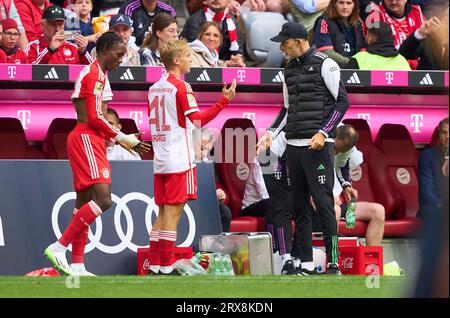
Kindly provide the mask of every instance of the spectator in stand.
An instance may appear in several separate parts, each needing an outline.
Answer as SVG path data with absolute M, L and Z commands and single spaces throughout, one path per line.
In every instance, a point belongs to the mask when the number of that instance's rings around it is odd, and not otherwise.
M 219 55 L 218 53 L 223 41 L 221 30 L 219 25 L 212 21 L 203 24 L 200 29 L 198 39 L 190 43 L 189 44 L 192 50 L 191 58 L 192 57 L 191 67 L 228 67 L 238 66 L 241 64 L 235 64 L 234 60 L 223 61 L 219 59 Z
M 119 12 L 126 15 L 131 17 L 133 22 L 133 36 L 136 38 L 135 42 L 137 46 L 141 46 L 143 42 L 147 32 L 151 31 L 150 27 L 155 16 L 161 13 L 165 13 L 169 14 L 176 19 L 176 12 L 173 7 L 161 1 L 157 0 L 129 0 L 121 7 Z
M 94 34 L 94 32 L 92 24 L 91 15 L 93 8 L 93 0 L 74 0 L 72 7 L 76 15 L 74 20 L 69 20 L 66 16 L 66 25 L 65 30 L 70 30 L 79 31 L 89 42 L 87 50 L 91 52 L 95 45 L 97 39 L 101 36 L 100 32 Z M 69 26 L 69 21 L 71 22 Z
M 39 39 L 33 41 L 29 43 L 25 51 L 27 53 L 29 63 L 36 64 L 89 64 L 93 61 L 87 50 L 88 42 L 82 35 L 75 35 L 75 44 L 65 40 L 64 32 L 65 20 L 64 10 L 58 6 L 52 6 L 46 8 L 43 14 L 41 23 L 43 31 L 43 36 Z
M 234 66 L 241 67 L 245 67 L 243 56 L 243 49 L 239 27 L 239 26 L 235 18 L 227 14 L 227 7 L 229 4 L 229 0 L 206 0 L 207 5 L 205 6 L 194 14 L 187 20 L 180 37 L 185 38 L 188 42 L 192 42 L 197 39 L 201 26 L 206 22 L 213 21 L 220 24 L 223 38 L 223 44 L 219 52 L 219 58 L 226 61 L 231 60 Z
M 350 69 L 373 70 L 411 70 L 409 63 L 399 52 L 395 47 L 392 35 L 392 28 L 386 23 L 380 20 L 379 25 L 368 28 L 368 31 L 366 37 L 367 50 L 359 52 L 351 58 L 349 62 L 344 68 Z
M 12 19 L 16 21 L 18 25 L 20 33 L 20 38 L 19 36 L 18 44 L 21 49 L 25 49 L 28 43 L 28 39 L 27 39 L 25 30 L 22 23 L 17 9 L 15 4 L 13 0 L 0 0 L 0 20 L 8 19 Z
M 439 131 L 439 137 L 441 144 L 424 150 L 421 154 L 418 167 L 419 189 L 419 217 L 422 221 L 422 233 L 421 266 L 417 280 L 417 285 L 414 296 L 422 298 L 427 297 L 432 297 L 434 292 L 433 289 L 436 279 L 442 277 L 442 272 L 438 271 L 438 265 L 443 246 L 449 246 L 444 243 L 448 241 L 448 232 L 443 230 L 448 230 L 448 181 L 443 176 L 442 169 L 449 152 L 449 121 L 448 117 L 440 122 L 438 127 Z
M 127 50 L 126 54 L 122 60 L 121 66 L 140 66 L 140 59 L 139 55 L 138 50 L 135 46 L 130 44 L 130 38 L 132 34 L 132 26 L 133 24 L 130 17 L 122 14 L 118 14 L 111 17 L 109 24 L 109 29 L 113 32 L 120 37 L 126 46 Z M 92 52 L 92 55 L 95 59 L 96 53 L 95 47 Z
M 290 4 L 291 10 L 298 22 L 304 25 L 308 32 L 312 30 L 314 26 L 315 21 L 320 17 L 329 4 L 331 0 L 289 0 Z
M 3 32 L 0 39 L 0 51 L 2 51 L 6 54 L 7 60 L 6 62 L 10 64 L 28 64 L 28 58 L 25 52 L 18 47 L 18 42 L 20 35 L 19 27 L 16 21 L 12 19 L 5 19 L 0 22 L 3 28 Z
M 211 131 L 207 128 L 198 128 L 193 130 L 193 141 L 195 153 L 195 160 L 200 162 L 208 160 L 208 156 L 213 146 L 215 138 Z M 222 227 L 223 232 L 229 232 L 232 216 L 231 211 L 227 204 L 228 204 L 229 199 L 227 194 L 222 186 L 216 176 L 216 194 L 219 205 L 219 209 Z
M 393 30 L 394 44 L 397 49 L 399 49 L 402 43 L 407 39 L 409 35 L 413 34 L 415 30 L 419 29 L 422 24 L 426 19 L 422 13 L 420 6 L 409 3 L 407 0 L 384 0 L 378 5 L 373 5 L 370 14 L 366 17 L 364 28 L 373 25 L 378 21 L 383 21 L 389 24 Z M 413 70 L 417 68 L 418 60 L 409 60 L 410 65 Z
M 2 50 L 0 50 L 0 65 L 1 63 L 5 63 L 7 62 L 7 58 L 5 52 Z M 0 22 L 0 34 L 1 36 L 3 32 L 1 20 Z
M 133 153 L 127 150 L 117 143 L 106 140 L 106 152 L 108 161 L 113 160 L 142 160 L 138 153 L 134 152 Z M 113 108 L 108 108 L 104 117 L 108 122 L 108 123 L 118 130 L 122 130 L 122 127 L 118 113 Z
M 176 19 L 169 14 L 164 13 L 160 13 L 153 19 L 152 26 L 152 30 L 146 36 L 142 45 L 142 49 L 139 50 L 140 59 L 141 65 L 158 66 L 163 66 L 160 56 L 159 50 L 162 46 L 164 44 L 170 40 L 177 38 L 178 32 L 178 24 Z
M 442 20 L 437 17 L 433 17 L 429 20 L 424 22 L 421 27 L 408 37 L 402 44 L 399 50 L 402 55 L 411 60 L 419 59 L 417 70 L 449 70 L 449 16 L 448 5 Z
M 41 22 L 42 17 L 44 10 L 53 5 L 47 0 L 13 0 L 16 6 L 25 30 L 28 41 L 31 42 L 35 40 L 40 39 L 43 33 Z
M 319 51 L 323 52 L 336 62 L 342 67 L 348 63 L 351 57 L 360 51 L 365 45 L 363 34 L 362 27 L 359 21 L 359 5 L 358 0 L 331 0 L 324 13 L 315 22 L 313 34 L 313 41 Z

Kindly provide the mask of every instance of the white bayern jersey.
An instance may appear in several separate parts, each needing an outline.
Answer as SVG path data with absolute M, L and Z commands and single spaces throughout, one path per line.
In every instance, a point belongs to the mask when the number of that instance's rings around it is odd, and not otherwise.
M 195 158 L 193 143 L 192 132 L 195 127 L 192 122 L 188 119 L 187 115 L 199 111 L 197 104 L 190 85 L 174 75 L 169 73 L 162 76 L 160 80 L 150 87 L 148 96 L 149 108 L 149 119 L 151 138 L 154 151 L 154 174 L 169 174 L 185 172 L 191 169 L 195 166 L 193 162 Z

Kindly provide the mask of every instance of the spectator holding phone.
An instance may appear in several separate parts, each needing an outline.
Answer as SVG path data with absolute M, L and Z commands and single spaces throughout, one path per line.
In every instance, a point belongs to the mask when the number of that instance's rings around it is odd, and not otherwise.
M 93 8 L 93 0 L 75 0 L 71 6 L 67 7 L 75 12 L 76 16 L 72 19 L 66 18 L 66 24 L 65 29 L 66 31 L 71 30 L 78 32 L 87 39 L 89 43 L 87 49 L 90 53 L 95 46 L 96 40 L 101 36 L 101 32 L 95 33 L 92 24 L 91 15 Z
M 29 63 L 36 64 L 89 64 L 93 61 L 87 50 L 88 40 L 84 37 L 80 35 L 75 35 L 73 43 L 67 41 L 64 34 L 65 18 L 64 12 L 62 8 L 58 6 L 53 6 L 46 9 L 43 14 L 41 23 L 43 31 L 43 36 L 39 39 L 29 43 L 25 51 L 28 56 Z

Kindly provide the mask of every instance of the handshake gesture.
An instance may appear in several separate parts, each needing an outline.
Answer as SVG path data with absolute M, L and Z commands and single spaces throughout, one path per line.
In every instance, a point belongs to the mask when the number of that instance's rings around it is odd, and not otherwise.
M 132 154 L 134 154 L 133 151 L 137 152 L 140 156 L 146 153 L 150 150 L 151 146 L 150 144 L 141 141 L 137 138 L 143 133 L 135 133 L 137 134 L 132 134 L 121 136 L 123 137 L 119 139 L 118 138 L 117 143 Z

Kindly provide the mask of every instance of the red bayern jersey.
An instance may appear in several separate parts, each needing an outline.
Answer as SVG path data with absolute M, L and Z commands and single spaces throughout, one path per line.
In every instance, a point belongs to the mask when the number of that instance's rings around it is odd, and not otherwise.
M 25 52 L 28 56 L 29 63 L 34 64 L 82 64 L 89 65 L 93 60 L 88 52 L 82 56 L 78 52 L 78 48 L 75 44 L 65 41 L 60 46 L 55 52 L 51 52 L 48 48 L 49 43 L 48 43 L 42 38 L 31 42 L 26 46 Z
M 199 111 L 195 98 L 190 85 L 172 74 L 164 74 L 160 80 L 150 87 L 148 96 L 149 106 L 149 117 L 150 129 L 152 137 L 152 143 L 154 150 L 154 173 L 159 174 L 178 173 L 188 171 L 194 167 L 194 153 L 192 137 L 192 131 L 195 127 L 188 117 L 188 115 Z
M 80 73 L 79 77 L 76 82 L 74 91 L 71 97 L 73 99 L 86 99 L 86 107 L 88 118 L 88 124 L 107 139 L 112 140 L 116 137 L 119 131 L 111 125 L 108 122 L 104 117 L 102 111 L 102 103 L 104 99 L 104 93 L 105 87 L 109 87 L 107 76 L 101 69 L 97 59 L 93 63 L 83 69 Z
M 11 64 L 28 64 L 28 58 L 25 52 L 19 48 L 17 47 L 15 47 L 15 48 L 8 52 L 3 52 L 6 53 L 6 63 Z M 0 51 L 4 51 L 2 50 L 0 50 Z
M 0 63 L 5 63 L 7 62 L 7 58 L 5 53 L 4 51 L 0 49 Z

